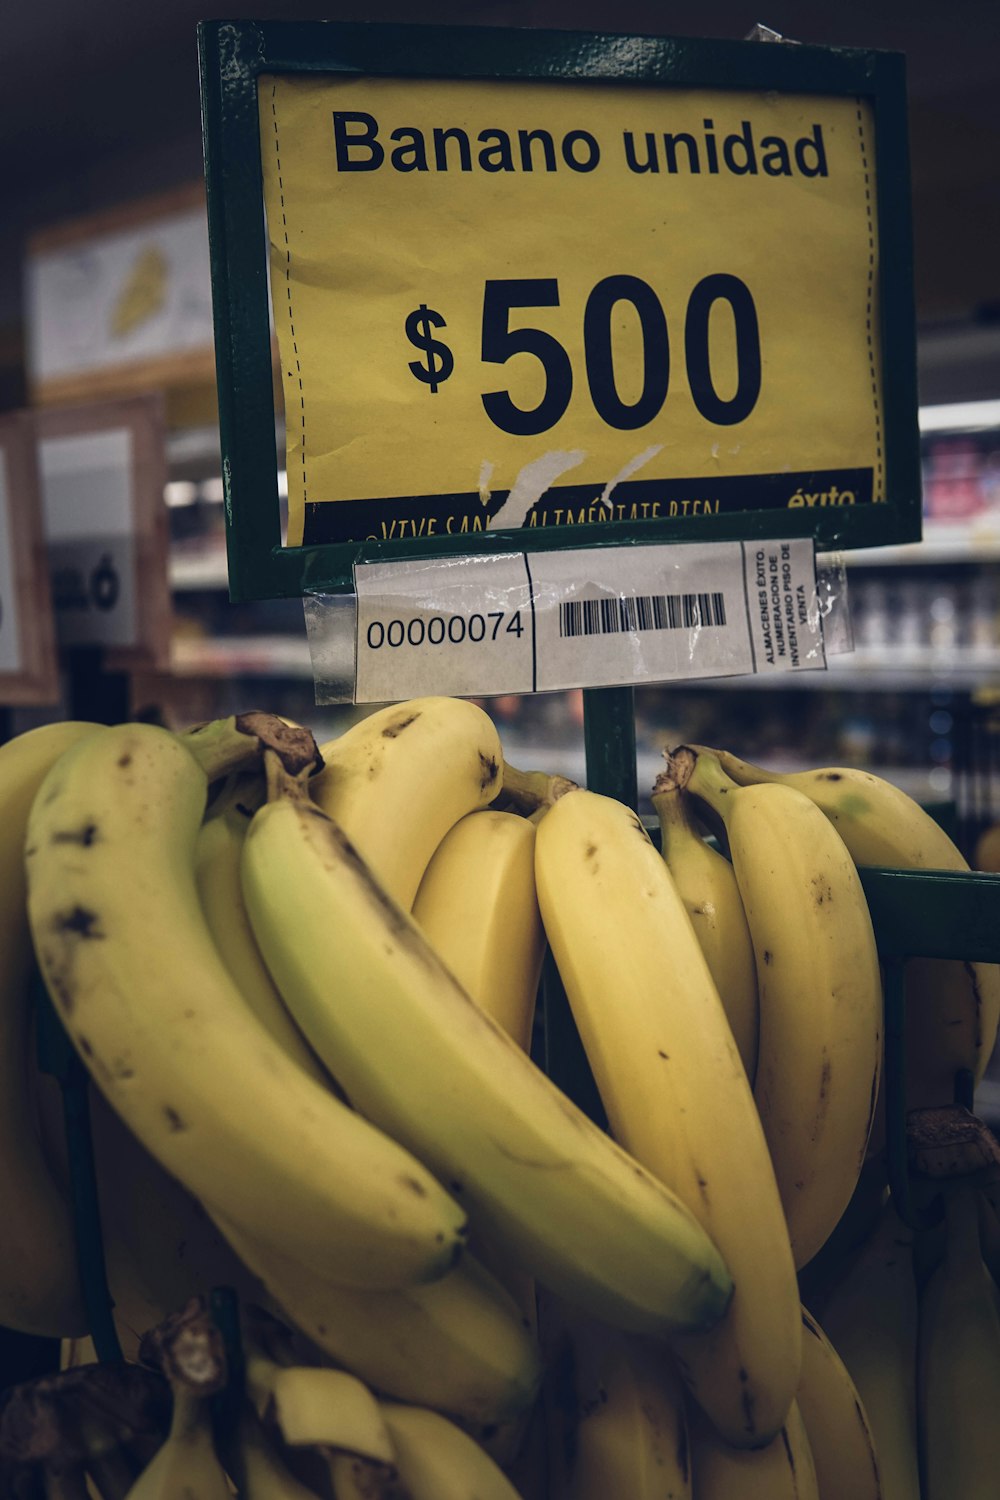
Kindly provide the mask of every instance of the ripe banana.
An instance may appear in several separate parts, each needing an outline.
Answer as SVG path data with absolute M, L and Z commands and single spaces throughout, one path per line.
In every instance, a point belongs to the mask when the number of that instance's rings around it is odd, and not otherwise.
M 607 1500 L 618 1495 L 633 1500 L 692 1500 L 687 1422 L 681 1382 L 663 1347 L 579 1316 L 545 1298 L 543 1316 L 549 1373 L 546 1384 L 546 1413 L 549 1447 L 549 1493 L 552 1500 Z
M 511 1483 L 493 1461 L 472 1438 L 439 1413 L 420 1407 L 383 1403 L 383 1413 L 395 1453 L 395 1466 L 409 1500 L 520 1500 Z
M 322 1445 L 356 1454 L 376 1462 L 392 1464 L 393 1450 L 377 1399 L 359 1378 L 343 1370 L 299 1365 L 281 1366 L 257 1348 L 251 1346 L 247 1353 L 246 1368 L 247 1390 L 259 1418 L 274 1421 L 284 1442 L 290 1446 Z
M 29 912 L 39 965 L 64 1024 L 99 1088 L 144 1146 L 197 1197 L 223 1210 L 263 1239 L 348 1282 L 371 1286 L 396 1285 L 444 1274 L 464 1241 L 463 1212 L 418 1161 L 321 1087 L 286 1056 L 249 1010 L 221 963 L 199 907 L 193 867 L 194 847 L 205 801 L 207 777 L 193 750 L 217 763 L 244 734 L 223 723 L 215 732 L 183 740 L 146 723 L 117 726 L 80 742 L 57 763 L 34 801 L 28 835 Z
M 357 1108 L 428 1163 L 469 1208 L 476 1230 L 511 1251 L 539 1280 L 599 1315 L 645 1330 L 709 1326 L 723 1314 L 732 1286 L 721 1258 L 691 1213 L 583 1116 L 492 1019 L 482 1012 L 444 968 L 412 919 L 379 885 L 337 824 L 316 808 L 304 786 L 268 755 L 269 801 L 252 820 L 243 855 L 244 892 L 258 944 L 286 1002 L 307 1037 Z
M 300 1483 L 292 1474 L 269 1442 L 261 1425 L 250 1412 L 244 1411 L 241 1415 L 236 1435 L 237 1466 L 240 1473 L 239 1500 L 316 1500 L 315 1491 Z M 176 1500 L 185 1500 L 184 1491 L 179 1491 Z
M 996 1419 L 1000 1403 L 1000 1295 L 984 1264 L 980 1253 L 978 1201 L 975 1189 L 959 1182 L 946 1195 L 947 1238 L 944 1259 L 925 1285 L 920 1299 L 918 1349 L 918 1404 L 926 1500 L 995 1500 L 1000 1472 L 1000 1425 Z
M 819 1500 L 882 1500 L 883 1493 L 873 1435 L 857 1391 L 841 1359 L 822 1330 L 807 1310 L 803 1308 L 803 1363 L 797 1401 L 808 1438 L 816 1472 Z
M 995 1044 L 1000 1017 L 1000 965 L 935 959 L 913 959 L 906 965 L 908 1109 L 952 1103 L 956 1070 L 970 1069 L 980 1082 Z M 790 785 L 808 796 L 833 823 L 857 865 L 916 869 L 966 871 L 970 866 L 947 834 L 916 802 L 892 784 L 868 772 L 836 766 L 779 776 L 722 751 L 712 751 L 730 777 L 740 784 L 773 783 Z
M 878 957 L 868 908 L 855 866 L 837 831 L 803 792 L 784 785 L 737 786 L 711 753 L 680 749 L 670 757 L 670 778 L 703 800 L 723 821 L 755 951 L 760 1000 L 759 1054 L 754 1093 L 773 1161 L 797 1265 L 800 1269 L 818 1252 L 843 1214 L 858 1181 L 869 1138 L 881 1071 L 882 994 Z
M 397 1291 L 374 1292 L 345 1288 L 309 1271 L 292 1258 L 270 1250 L 220 1219 L 219 1223 L 243 1262 L 260 1280 L 282 1315 L 320 1350 L 380 1392 L 443 1410 L 473 1428 L 509 1421 L 526 1409 L 535 1398 L 541 1377 L 540 1355 L 509 1295 L 467 1254 L 455 1269 L 436 1282 Z
M 917 1301 L 912 1259 L 912 1232 L 903 1225 L 889 1200 L 872 1235 L 823 1302 L 820 1313 L 824 1331 L 843 1362 L 857 1390 L 871 1428 L 878 1457 L 883 1500 L 920 1500 L 916 1415 Z
M 128 1492 L 127 1500 L 199 1500 L 231 1500 L 232 1490 L 214 1446 L 208 1400 L 188 1391 L 180 1383 L 173 1386 L 173 1409 L 170 1429 L 165 1441 Z
M 68 1199 L 50 1168 L 40 1138 L 30 1083 L 34 1040 L 29 992 L 32 953 L 26 908 L 24 845 L 30 807 L 48 771 L 71 746 L 99 731 L 94 725 L 74 721 L 43 726 L 21 735 L 0 747 L 0 1102 L 0 1203 L 8 1205 L 0 1217 L 0 1325 L 35 1335 L 57 1337 L 84 1333 L 87 1323 L 78 1283 L 74 1234 Z
M 580 789 L 562 796 L 542 819 L 536 836 L 536 881 L 545 930 L 615 1139 L 686 1204 L 720 1250 L 736 1286 L 726 1317 L 707 1333 L 671 1339 L 686 1384 L 727 1442 L 752 1448 L 768 1442 L 784 1424 L 798 1383 L 801 1337 L 798 1290 L 777 1184 L 746 1074 L 713 981 L 678 889 L 635 814 L 620 802 Z
M 756 1069 L 758 1041 L 758 990 L 753 946 L 736 878 L 729 861 L 705 841 L 693 816 L 690 799 L 674 786 L 653 794 L 652 802 L 661 831 L 661 851 L 687 910 L 725 1010 L 747 1075 L 752 1084 Z
M 309 790 L 319 806 L 338 823 L 385 889 L 408 912 L 431 857 L 448 830 L 466 814 L 491 803 L 501 789 L 503 758 L 497 730 L 487 714 L 473 703 L 457 698 L 425 697 L 380 709 L 320 748 L 326 768 L 313 780 Z
M 464 816 L 443 839 L 427 867 L 413 906 L 413 917 L 432 947 L 468 994 L 527 1052 L 529 1048 L 545 942 L 535 889 L 534 866 L 535 824 L 516 814 L 488 809 Z
M 330 1080 L 285 1007 L 271 979 L 256 944 L 243 901 L 240 876 L 240 864 L 246 831 L 262 792 L 250 777 L 235 777 L 199 830 L 195 851 L 195 874 L 203 914 L 222 960 L 234 984 L 250 1008 L 286 1053 L 319 1083 L 329 1088 Z
M 725 1445 L 702 1417 L 696 1414 L 691 1419 L 691 1460 L 696 1500 L 821 1500 L 809 1441 L 797 1402 L 793 1402 L 785 1425 L 767 1446 L 754 1450 L 741 1450 Z

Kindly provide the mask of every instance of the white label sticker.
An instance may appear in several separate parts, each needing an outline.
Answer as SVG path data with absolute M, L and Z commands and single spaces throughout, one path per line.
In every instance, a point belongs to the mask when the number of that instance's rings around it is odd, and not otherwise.
M 18 673 L 22 668 L 21 648 L 13 554 L 12 518 L 8 494 L 6 461 L 4 453 L 0 449 L 0 673 Z
M 354 702 L 388 702 L 431 692 L 461 696 L 536 692 L 826 668 L 822 614 L 818 605 L 813 542 L 809 539 L 603 548 L 361 565 L 355 568 L 357 606 Z M 319 696 L 330 673 L 318 671 L 323 643 L 322 611 L 307 612 L 319 701 L 337 701 L 333 695 Z

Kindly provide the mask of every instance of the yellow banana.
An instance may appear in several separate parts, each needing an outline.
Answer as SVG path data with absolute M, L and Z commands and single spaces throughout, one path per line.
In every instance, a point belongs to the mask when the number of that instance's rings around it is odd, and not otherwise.
M 309 786 L 316 803 L 337 822 L 386 890 L 401 907 L 409 911 L 431 856 L 449 829 L 467 813 L 488 805 L 500 791 L 503 765 L 502 751 L 495 726 L 484 711 L 468 700 L 427 696 L 387 707 L 369 715 L 338 738 L 320 746 L 325 767 Z
M 793 1401 L 785 1425 L 766 1447 L 751 1450 L 728 1447 L 700 1416 L 694 1415 L 691 1422 L 691 1456 L 695 1500 L 821 1500 L 809 1441 L 797 1403 Z
M 383 1403 L 383 1413 L 395 1453 L 395 1466 L 408 1500 L 519 1500 L 515 1490 L 501 1470 L 473 1439 L 439 1413 L 420 1407 Z
M 288 1055 L 318 1082 L 330 1087 L 329 1077 L 299 1031 L 276 989 L 256 945 L 243 901 L 240 876 L 240 863 L 246 831 L 259 797 L 246 796 L 257 788 L 243 786 L 234 778 L 235 784 L 224 794 L 222 803 L 201 826 L 195 847 L 195 872 L 202 911 L 221 958 L 233 982 L 253 1012 Z
M 474 1428 L 512 1420 L 528 1407 L 536 1396 L 541 1376 L 539 1352 L 509 1295 L 468 1256 L 448 1275 L 430 1284 L 388 1292 L 372 1292 L 342 1287 L 304 1268 L 293 1258 L 271 1251 L 220 1219 L 220 1225 L 245 1265 L 257 1276 L 284 1317 L 326 1355 L 382 1393 L 442 1409 Z
M 820 1249 L 843 1214 L 858 1181 L 869 1138 L 881 1071 L 882 994 L 878 957 L 867 904 L 853 861 L 837 831 L 803 792 L 784 785 L 737 786 L 710 753 L 680 749 L 670 757 L 669 777 L 704 801 L 723 821 L 755 951 L 760 1000 L 759 1054 L 754 1093 L 773 1160 L 797 1267 L 803 1267 Z
M 393 1463 L 393 1450 L 377 1399 L 360 1379 L 346 1371 L 320 1367 L 279 1365 L 251 1345 L 247 1353 L 246 1368 L 247 1392 L 260 1418 L 273 1419 L 284 1442 L 293 1447 L 319 1445 L 353 1453 L 379 1463 Z
M 1000 965 L 936 959 L 913 959 L 906 965 L 908 1109 L 953 1102 L 955 1071 L 968 1068 L 980 1082 L 996 1041 L 1000 1011 Z M 713 751 L 728 775 L 741 785 L 772 782 L 792 786 L 815 802 L 837 829 L 857 865 L 912 869 L 967 871 L 970 866 L 949 836 L 916 802 L 892 784 L 868 772 L 846 767 L 829 767 L 784 775 L 769 772 L 722 751 Z
M 35 799 L 28 834 L 29 915 L 40 966 L 61 1018 L 95 1082 L 143 1145 L 199 1199 L 208 1200 L 264 1239 L 345 1280 L 369 1286 L 396 1285 L 444 1274 L 465 1240 L 464 1214 L 429 1172 L 407 1152 L 322 1088 L 286 1056 L 249 1010 L 221 963 L 198 903 L 192 858 L 206 796 L 205 758 L 213 769 L 256 739 L 223 720 L 215 729 L 184 741 L 152 725 L 127 723 L 83 740 L 59 761 Z
M 316 1500 L 316 1492 L 303 1484 L 291 1473 L 269 1441 L 261 1425 L 250 1412 L 244 1411 L 241 1415 L 235 1439 L 238 1458 L 237 1465 L 240 1472 L 239 1500 Z M 187 1500 L 181 1490 L 176 1500 Z
M 214 1445 L 208 1400 L 188 1391 L 178 1383 L 173 1388 L 173 1410 L 170 1429 L 165 1441 L 128 1492 L 126 1500 L 231 1500 L 232 1490 Z
M 244 893 L 257 940 L 282 995 L 308 1039 L 358 1109 L 425 1160 L 468 1206 L 474 1229 L 514 1254 L 536 1278 L 600 1315 L 648 1330 L 708 1326 L 722 1316 L 732 1286 L 719 1254 L 688 1209 L 585 1118 L 490 1017 L 474 1004 L 436 957 L 411 917 L 382 889 L 338 826 L 317 808 L 302 785 L 269 755 L 269 801 L 254 817 L 243 853 Z
M 920 1500 L 916 1416 L 917 1302 L 912 1259 L 913 1233 L 902 1224 L 890 1200 L 883 1209 L 874 1232 L 845 1271 L 841 1280 L 822 1301 L 822 1327 L 844 1364 L 858 1392 L 872 1432 L 879 1464 L 883 1500 Z
M 873 1435 L 857 1391 L 841 1359 L 811 1314 L 803 1307 L 803 1363 L 797 1401 L 808 1438 L 816 1472 L 819 1500 L 882 1500 L 883 1493 Z
M 637 1500 L 691 1500 L 692 1493 L 687 1426 L 682 1385 L 664 1347 L 582 1317 L 546 1298 L 543 1313 L 549 1373 L 545 1390 L 549 1448 L 549 1500 L 607 1500 L 615 1495 Z
M 536 882 L 546 932 L 615 1138 L 685 1202 L 722 1254 L 736 1287 L 726 1317 L 707 1333 L 673 1338 L 671 1343 L 690 1391 L 728 1442 L 753 1448 L 767 1442 L 782 1428 L 798 1383 L 801 1339 L 798 1289 L 777 1185 L 747 1077 L 711 975 L 676 885 L 633 811 L 613 799 L 577 789 L 560 798 L 541 821 L 536 838 Z
M 705 841 L 692 814 L 690 799 L 674 786 L 654 793 L 652 800 L 661 831 L 661 851 L 688 912 L 728 1018 L 748 1078 L 753 1082 L 756 1069 L 758 1038 L 758 990 L 753 946 L 736 878 L 729 861 Z
M 920 1297 L 918 1349 L 918 1406 L 926 1500 L 995 1500 L 1000 1472 L 1000 1426 L 996 1417 L 1000 1404 L 1000 1294 L 984 1264 L 980 1250 L 978 1202 L 975 1188 L 957 1182 L 946 1194 L 947 1235 L 944 1260 L 931 1275 Z
M 545 942 L 535 890 L 534 867 L 535 824 L 515 814 L 488 809 L 464 816 L 441 841 L 424 874 L 413 907 L 413 917 L 435 951 L 469 995 L 502 1026 L 526 1052 L 529 1048 Z
M 8 1207 L 0 1216 L 0 1324 L 26 1333 L 50 1337 L 82 1334 L 87 1326 L 77 1276 L 74 1233 L 68 1199 L 48 1163 L 41 1139 L 30 1083 L 35 1039 L 29 995 L 32 953 L 26 906 L 24 846 L 30 807 L 48 771 L 72 745 L 100 730 L 94 725 L 73 721 L 42 726 L 19 736 L 0 747 L 0 1202 Z

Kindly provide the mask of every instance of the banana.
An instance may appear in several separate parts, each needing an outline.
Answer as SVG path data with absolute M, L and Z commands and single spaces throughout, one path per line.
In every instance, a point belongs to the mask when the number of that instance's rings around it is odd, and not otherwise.
M 348 1454 L 333 1454 L 330 1459 L 329 1469 L 334 1500 L 414 1500 L 400 1482 L 395 1468 L 387 1468 Z
M 173 1408 L 170 1429 L 165 1441 L 128 1492 L 126 1500 L 232 1500 L 230 1485 L 214 1446 L 208 1400 L 189 1391 L 178 1383 L 173 1386 Z
M 871 1429 L 878 1457 L 883 1500 L 920 1500 L 916 1414 L 917 1300 L 912 1261 L 912 1232 L 903 1225 L 889 1200 L 872 1235 L 823 1302 L 820 1314 L 824 1331 L 843 1362 L 857 1390 Z
M 982 1260 L 979 1239 L 978 1199 L 975 1189 L 959 1182 L 946 1193 L 947 1236 L 944 1260 L 927 1281 L 920 1299 L 918 1349 L 918 1404 L 926 1500 L 995 1500 L 1000 1472 L 1000 1427 L 996 1417 L 1000 1404 L 1000 1295 Z
M 408 912 L 434 851 L 450 828 L 469 812 L 486 806 L 496 798 L 502 783 L 503 756 L 496 728 L 485 711 L 467 700 L 443 697 L 425 697 L 380 709 L 320 748 L 326 766 L 309 788 L 318 805 L 339 824 L 390 896 Z
M 535 824 L 516 814 L 488 809 L 464 816 L 441 841 L 424 874 L 413 907 L 413 917 L 435 951 L 469 995 L 506 1030 L 526 1053 L 529 1049 L 545 942 L 535 889 L 534 866 Z
M 752 942 L 736 879 L 730 862 L 705 841 L 692 814 L 690 799 L 674 786 L 653 794 L 652 801 L 661 832 L 661 851 L 688 912 L 728 1019 L 748 1077 L 752 1084 L 756 1069 L 758 1041 L 758 987 Z
M 290 1258 L 264 1247 L 221 1219 L 219 1224 L 243 1262 L 259 1279 L 283 1316 L 319 1349 L 381 1393 L 441 1409 L 473 1428 L 509 1421 L 526 1409 L 535 1398 L 541 1378 L 540 1355 L 509 1295 L 469 1256 L 437 1282 L 396 1291 L 372 1292 L 343 1287 L 312 1273 Z
M 30 1083 L 34 1040 L 29 993 L 32 953 L 26 908 L 24 842 L 31 804 L 48 771 L 71 746 L 100 731 L 95 725 L 73 721 L 48 725 L 24 733 L 0 747 L 0 1202 L 9 1206 L 0 1219 L 0 1324 L 29 1334 L 52 1337 L 79 1335 L 88 1327 L 77 1277 L 75 1242 L 69 1201 L 45 1156 Z
M 670 1339 L 686 1384 L 728 1443 L 751 1447 L 765 1444 L 782 1428 L 798 1383 L 801 1342 L 798 1289 L 777 1185 L 747 1077 L 708 966 L 677 887 L 634 812 L 613 799 L 577 789 L 560 798 L 542 819 L 536 837 L 536 881 L 545 930 L 615 1138 L 689 1207 L 724 1257 L 736 1288 L 727 1316 L 709 1332 Z
M 674 783 L 686 787 L 722 817 L 755 951 L 760 1000 L 759 1052 L 754 1094 L 774 1164 L 797 1267 L 801 1268 L 818 1252 L 843 1214 L 858 1181 L 869 1139 L 881 1071 L 882 994 L 878 957 L 868 908 L 855 866 L 837 831 L 803 792 L 784 785 L 737 786 L 710 753 L 681 748 L 670 757 L 668 774 Z
M 383 1413 L 395 1453 L 395 1465 L 400 1479 L 411 1500 L 519 1500 L 516 1491 L 501 1470 L 473 1439 L 439 1413 L 420 1407 L 383 1403 Z
M 955 1071 L 968 1068 L 980 1082 L 995 1044 L 1000 1016 L 1000 965 L 919 958 L 906 964 L 908 1109 L 953 1102 Z M 916 802 L 892 784 L 868 772 L 844 767 L 830 767 L 784 775 L 768 772 L 723 751 L 713 751 L 726 773 L 739 784 L 775 783 L 792 786 L 815 802 L 836 828 L 857 865 L 967 872 L 969 865 L 949 836 Z
M 542 1282 L 608 1320 L 647 1330 L 708 1326 L 722 1316 L 732 1285 L 718 1252 L 685 1206 L 588 1121 L 452 978 L 409 915 L 381 888 L 341 829 L 312 802 L 305 787 L 268 755 L 269 801 L 253 818 L 243 854 L 244 893 L 255 935 L 281 993 L 307 1038 L 359 1110 L 429 1164 L 469 1208 L 473 1225 L 485 1238 L 506 1247 Z
M 802 1309 L 804 1331 L 802 1372 L 797 1401 L 808 1438 L 816 1472 L 819 1500 L 880 1500 L 883 1494 L 873 1435 L 857 1391 L 840 1357 L 807 1309 Z
M 566 1307 L 555 1308 L 546 1298 L 543 1313 L 549 1357 L 546 1396 L 551 1500 L 604 1500 L 617 1495 L 632 1500 L 691 1500 L 692 1494 L 686 1412 L 681 1382 L 663 1347 L 578 1316 Z
M 247 755 L 248 734 L 225 722 L 183 740 L 147 723 L 117 726 L 82 741 L 59 761 L 36 796 L 28 831 L 29 914 L 40 967 L 61 1018 L 98 1087 L 144 1146 L 198 1198 L 330 1275 L 368 1287 L 398 1285 L 444 1274 L 465 1240 L 464 1214 L 429 1172 L 405 1150 L 350 1110 L 289 1059 L 245 1005 L 219 958 L 198 903 L 192 858 L 206 796 L 205 760 L 213 769 L 228 756 Z
M 300 1483 L 292 1474 L 269 1442 L 261 1425 L 250 1412 L 244 1411 L 240 1417 L 236 1435 L 237 1465 L 240 1472 L 239 1500 L 316 1500 L 315 1491 Z M 187 1500 L 181 1490 L 176 1500 Z
M 691 1455 L 695 1500 L 821 1500 L 809 1441 L 797 1402 L 793 1402 L 785 1425 L 766 1447 L 750 1450 L 733 1448 L 724 1444 L 703 1418 L 696 1414 L 691 1419 Z
M 220 956 L 235 985 L 255 1015 L 284 1050 L 302 1069 L 327 1088 L 331 1080 L 310 1048 L 282 1002 L 258 950 L 243 903 L 240 876 L 240 863 L 244 839 L 255 805 L 260 799 L 259 778 L 236 778 L 199 829 L 195 852 L 195 875 L 203 914 Z
M 259 1418 L 273 1419 L 285 1443 L 291 1446 L 323 1445 L 385 1464 L 393 1463 L 393 1448 L 376 1398 L 360 1379 L 346 1371 L 319 1367 L 278 1365 L 257 1348 L 249 1348 L 246 1363 L 247 1390 Z

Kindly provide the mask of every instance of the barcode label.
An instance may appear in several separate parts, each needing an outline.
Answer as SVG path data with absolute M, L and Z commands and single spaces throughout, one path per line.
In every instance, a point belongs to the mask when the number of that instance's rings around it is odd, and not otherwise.
M 563 601 L 559 606 L 559 632 L 561 637 L 586 636 L 647 631 L 726 626 L 725 597 L 721 591 L 681 594 L 604 597 L 595 599 Z

